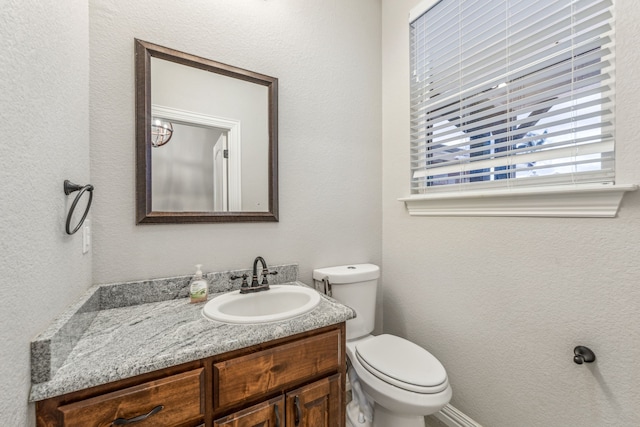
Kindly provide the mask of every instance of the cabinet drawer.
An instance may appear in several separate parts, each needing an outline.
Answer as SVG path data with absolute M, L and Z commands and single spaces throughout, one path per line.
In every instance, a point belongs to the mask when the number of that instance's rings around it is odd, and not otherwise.
M 342 362 L 341 357 L 341 335 L 339 329 L 329 332 L 222 362 L 214 363 L 214 408 L 218 408 L 268 393 L 338 369 Z
M 194 370 L 160 379 L 92 398 L 61 406 L 59 410 L 65 427 L 110 426 L 119 424 L 113 424 L 116 419 L 130 419 L 152 413 L 147 418 L 134 423 L 138 427 L 148 427 L 175 426 L 191 421 L 201 420 L 204 415 L 204 368 Z

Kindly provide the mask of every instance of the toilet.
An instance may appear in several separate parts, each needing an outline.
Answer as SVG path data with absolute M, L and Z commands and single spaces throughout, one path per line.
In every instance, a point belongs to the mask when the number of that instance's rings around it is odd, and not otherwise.
M 312 272 L 316 289 L 323 291 L 356 311 L 357 317 L 346 322 L 346 351 L 349 362 L 348 369 L 352 392 L 352 401 L 347 407 L 347 426 L 356 427 L 425 427 L 424 416 L 437 412 L 450 401 L 452 394 L 445 369 L 439 361 L 425 349 L 410 341 L 390 334 L 371 335 L 374 329 L 377 284 L 380 273 L 379 267 L 372 264 L 357 264 L 317 269 Z

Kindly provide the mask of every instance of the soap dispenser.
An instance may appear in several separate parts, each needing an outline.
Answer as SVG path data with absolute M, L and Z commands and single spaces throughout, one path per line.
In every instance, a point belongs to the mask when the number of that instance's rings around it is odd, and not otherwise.
M 196 303 L 206 301 L 208 296 L 208 283 L 203 277 L 201 269 L 202 264 L 196 265 L 197 270 L 191 282 L 190 287 L 190 303 Z

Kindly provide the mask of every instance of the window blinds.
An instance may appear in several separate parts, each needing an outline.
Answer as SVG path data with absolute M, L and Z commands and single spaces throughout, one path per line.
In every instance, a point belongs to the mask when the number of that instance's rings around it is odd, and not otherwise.
M 581 183 L 612 182 L 614 177 L 613 92 L 613 22 L 612 0 L 440 0 L 410 23 L 411 79 L 411 148 L 412 194 L 419 194 L 442 190 Z

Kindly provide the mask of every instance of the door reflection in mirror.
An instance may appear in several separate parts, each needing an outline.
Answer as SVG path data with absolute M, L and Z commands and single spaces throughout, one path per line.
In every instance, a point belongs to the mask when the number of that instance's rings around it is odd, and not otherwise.
M 229 211 L 229 198 L 233 199 L 233 204 L 237 206 L 242 202 L 238 186 L 234 186 L 235 191 L 234 195 L 229 195 L 228 150 L 227 130 L 211 127 L 181 124 L 174 124 L 174 133 L 170 143 L 152 150 L 152 206 L 154 211 L 185 212 L 183 211 L 204 212 L 214 211 L 219 212 Z

